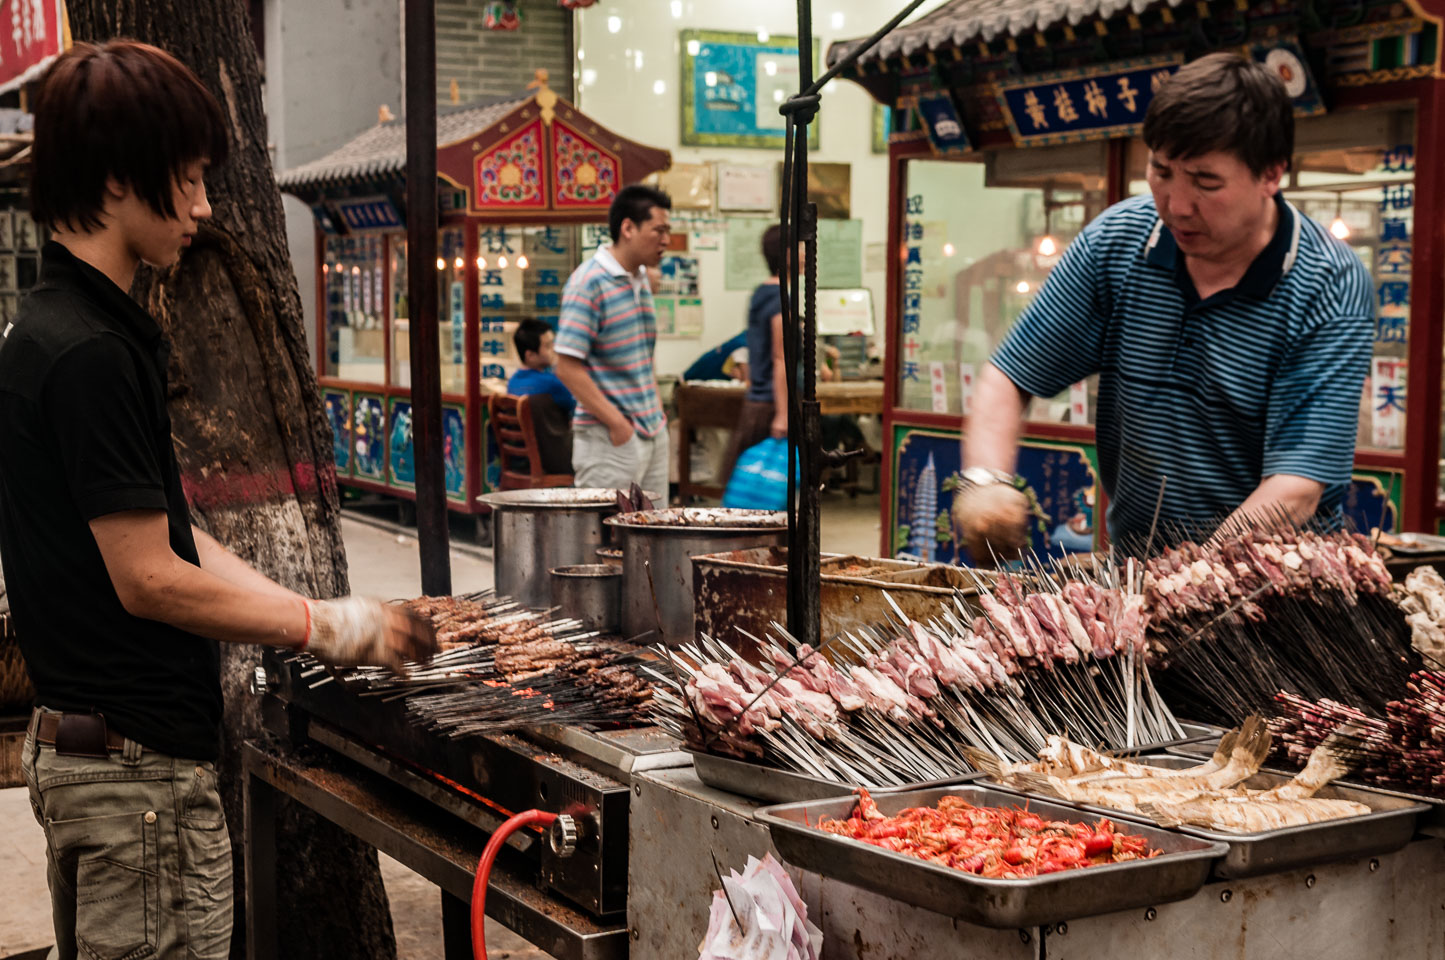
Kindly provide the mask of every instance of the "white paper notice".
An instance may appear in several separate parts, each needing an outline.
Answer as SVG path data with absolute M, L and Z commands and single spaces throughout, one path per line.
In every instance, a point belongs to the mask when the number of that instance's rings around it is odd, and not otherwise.
M 1375 358 L 1372 363 L 1372 376 L 1369 384 L 1371 392 L 1370 402 L 1372 413 L 1372 445 L 1381 448 L 1398 448 L 1403 446 L 1403 434 L 1406 388 L 1406 360 L 1397 358 Z
M 1088 389 L 1086 381 L 1080 381 L 1070 386 L 1070 424 L 1088 424 Z
M 975 384 L 976 370 L 975 363 L 961 362 L 960 367 L 960 392 L 962 412 L 963 416 L 967 417 L 971 415 L 973 393 Z
M 936 413 L 948 413 L 947 385 L 945 374 L 945 364 L 941 361 L 934 361 L 929 364 L 931 387 L 932 410 Z

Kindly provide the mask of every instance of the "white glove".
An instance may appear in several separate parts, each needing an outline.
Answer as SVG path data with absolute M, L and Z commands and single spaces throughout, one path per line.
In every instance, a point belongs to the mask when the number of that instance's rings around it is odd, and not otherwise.
M 966 485 L 957 491 L 952 510 L 954 525 L 977 565 L 986 567 L 993 565 L 994 558 L 1004 561 L 1016 558 L 1029 541 L 1028 520 L 1030 511 L 1027 497 L 1015 487 L 1002 483 L 980 485 Z
M 427 659 L 436 652 L 437 645 L 432 625 L 401 607 L 365 597 L 350 596 L 333 600 L 307 601 L 310 619 L 308 637 L 301 649 L 334 666 L 352 666 L 367 665 L 384 666 L 401 675 L 406 674 L 402 661 Z

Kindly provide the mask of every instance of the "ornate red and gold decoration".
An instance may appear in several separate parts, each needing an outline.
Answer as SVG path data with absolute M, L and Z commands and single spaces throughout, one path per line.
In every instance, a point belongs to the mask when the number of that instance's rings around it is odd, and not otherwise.
M 474 164 L 474 205 L 483 209 L 545 209 L 547 205 L 544 183 L 543 143 L 544 139 L 542 122 L 538 118 L 477 157 Z
M 552 126 L 553 150 L 553 168 L 555 172 L 553 204 L 557 207 L 607 207 L 619 189 L 621 163 L 617 155 L 605 149 L 559 119 Z

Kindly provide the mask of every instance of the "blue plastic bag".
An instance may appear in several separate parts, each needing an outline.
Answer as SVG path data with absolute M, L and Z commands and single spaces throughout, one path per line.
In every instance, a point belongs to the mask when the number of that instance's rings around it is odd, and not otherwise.
M 787 508 L 787 475 L 788 443 L 786 439 L 769 437 L 743 452 L 739 457 L 733 473 L 728 483 L 723 500 L 723 507 L 782 511 Z

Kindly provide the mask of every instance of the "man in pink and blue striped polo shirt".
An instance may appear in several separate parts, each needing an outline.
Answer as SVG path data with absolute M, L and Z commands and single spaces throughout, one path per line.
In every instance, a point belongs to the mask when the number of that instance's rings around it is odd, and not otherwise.
M 555 372 L 579 403 L 574 416 L 573 462 L 576 486 L 626 488 L 635 483 L 666 498 L 668 490 L 669 442 L 666 418 L 660 404 L 653 364 L 656 322 L 646 269 L 658 265 L 668 246 L 670 198 L 658 189 L 631 184 L 621 190 L 609 209 L 609 230 L 612 240 L 574 271 L 564 289 L 555 346 L 558 360 Z

